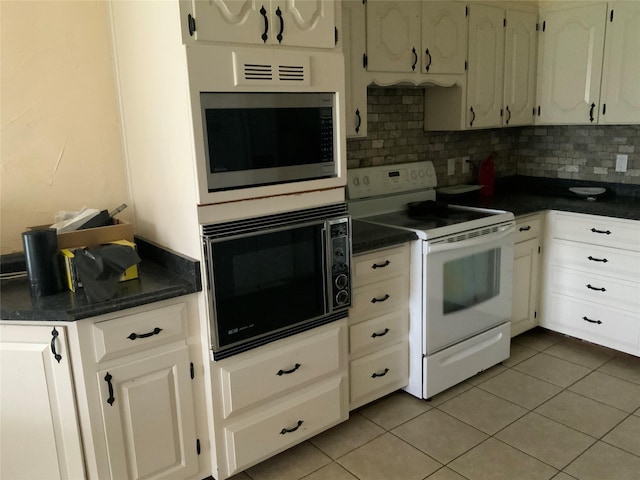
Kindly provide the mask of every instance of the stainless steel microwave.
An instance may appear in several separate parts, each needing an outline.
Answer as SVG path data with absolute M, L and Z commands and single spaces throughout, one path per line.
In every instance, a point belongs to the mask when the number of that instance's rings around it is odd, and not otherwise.
M 337 136 L 335 132 L 336 116 L 335 93 L 301 92 L 269 93 L 245 92 L 201 92 L 200 96 L 208 191 L 212 192 L 334 177 L 338 175 L 335 157 Z

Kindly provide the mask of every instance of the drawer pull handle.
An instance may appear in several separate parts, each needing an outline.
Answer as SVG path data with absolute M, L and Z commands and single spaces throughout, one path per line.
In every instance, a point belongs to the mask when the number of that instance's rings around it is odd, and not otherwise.
M 55 327 L 54 327 L 51 333 L 52 336 L 50 344 L 51 351 L 56 361 L 60 364 L 62 357 L 56 350 L 56 340 L 59 334 Z
M 589 317 L 583 316 L 583 320 L 588 322 L 591 323 L 598 324 L 602 324 L 602 321 L 600 320 L 594 320 L 587 318 Z
M 157 327 L 152 331 L 147 333 L 140 334 L 132 333 L 126 338 L 129 338 L 130 340 L 134 340 L 138 338 L 146 338 L 159 334 L 162 330 L 161 328 Z
M 296 426 L 292 428 L 289 429 L 283 428 L 280 432 L 281 435 L 294 432 L 299 429 L 300 426 L 304 423 L 302 420 L 298 420 Z
M 596 233 L 610 235 L 612 232 L 608 230 L 604 231 L 593 228 L 592 227 L 591 232 Z
M 111 406 L 112 406 L 115 400 L 114 395 L 113 386 L 111 381 L 113 377 L 107 372 L 106 377 L 105 375 L 104 379 L 107 383 L 108 387 L 109 398 L 108 396 L 107 403 Z
M 276 375 L 280 376 L 293 373 L 301 367 L 301 364 L 297 363 L 296 363 L 292 369 L 288 370 L 282 370 L 282 369 L 277 372 Z
M 373 338 L 380 337 L 384 336 L 390 331 L 389 328 L 385 328 L 383 332 L 382 333 L 378 333 L 374 332 L 371 336 Z
M 520 227 L 519 230 L 519 231 L 523 232 L 521 231 L 529 231 L 531 228 L 531 226 L 527 225 L 529 226 L 524 227 Z
M 590 256 L 586 257 L 591 261 L 607 263 L 609 261 L 605 258 L 601 259 L 599 258 L 597 258 Z
M 384 263 L 380 264 L 373 264 L 371 268 L 374 269 L 387 267 L 391 262 L 388 260 L 387 259 Z
M 387 294 L 382 298 L 373 298 L 371 301 L 371 303 L 383 302 L 390 298 L 391 297 Z
M 595 287 L 594 288 L 591 284 L 587 284 L 586 287 L 592 290 L 604 292 L 606 291 L 606 288 L 602 287 L 601 288 Z
M 371 378 L 376 378 L 385 376 L 389 371 L 389 368 L 385 368 L 383 372 L 384 373 L 373 373 L 371 376 Z

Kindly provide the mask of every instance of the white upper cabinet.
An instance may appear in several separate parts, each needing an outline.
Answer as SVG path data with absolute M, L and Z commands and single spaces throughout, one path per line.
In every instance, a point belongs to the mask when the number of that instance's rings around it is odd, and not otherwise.
M 365 6 L 360 0 L 356 1 L 343 1 L 342 14 L 342 38 L 345 61 L 346 107 L 346 137 L 367 137 L 367 87 L 369 81 L 364 63 L 364 58 L 366 50 L 365 19 Z
M 539 38 L 538 84 L 537 95 L 539 109 L 536 124 L 594 124 L 598 122 L 600 86 L 605 33 L 606 3 L 597 4 L 548 12 L 542 11 L 540 20 L 542 31 Z M 636 56 L 639 48 L 635 47 Z
M 442 1 L 438 2 L 422 2 L 422 16 L 421 20 L 422 28 L 421 42 L 423 58 L 422 72 L 429 74 L 464 74 L 467 50 L 467 4 L 462 2 Z
M 504 33 L 504 24 L 505 18 L 503 9 L 479 4 L 470 4 L 469 31 L 469 65 L 467 89 L 467 119 L 469 128 L 477 128 L 498 127 L 502 125 L 502 119 L 501 114 L 503 97 L 504 53 L 505 44 Z
M 186 20 L 190 33 L 196 40 L 205 41 L 263 45 L 279 45 L 303 47 L 334 48 L 336 27 L 334 2 L 329 0 L 284 0 L 280 1 L 230 0 L 192 0 L 193 16 L 189 13 Z
M 506 15 L 505 48 L 504 75 L 504 99 L 503 126 L 510 126 L 528 125 L 532 123 L 535 105 L 535 83 L 537 39 L 536 32 L 537 14 L 530 12 L 507 10 Z
M 634 1 L 609 2 L 609 14 L 606 20 L 606 30 L 602 82 L 600 100 L 601 106 L 600 111 L 599 124 L 640 123 L 640 2 Z

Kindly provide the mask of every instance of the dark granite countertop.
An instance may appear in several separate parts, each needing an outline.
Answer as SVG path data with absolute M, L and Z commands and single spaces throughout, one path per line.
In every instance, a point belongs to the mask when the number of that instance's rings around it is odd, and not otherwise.
M 354 255 L 381 248 L 388 247 L 415 240 L 418 238 L 414 232 L 362 222 L 354 219 L 352 222 L 352 249 Z
M 0 281 L 0 319 L 5 320 L 44 321 L 72 321 L 113 312 L 197 292 L 202 289 L 199 262 L 163 248 L 137 236 L 135 242 L 142 261 L 139 265 L 139 278 L 119 283 L 114 297 L 108 301 L 91 303 L 82 289 L 75 293 L 67 290 L 57 294 L 34 298 L 30 294 L 28 279 L 23 278 Z M 20 268 L 20 259 L 13 257 L 9 266 L 3 261 L 3 274 L 9 269 Z

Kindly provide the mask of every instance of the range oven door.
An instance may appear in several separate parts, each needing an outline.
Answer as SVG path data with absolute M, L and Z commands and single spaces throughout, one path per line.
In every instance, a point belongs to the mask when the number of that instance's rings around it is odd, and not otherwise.
M 509 320 L 511 313 L 514 244 L 513 239 L 515 228 L 513 221 L 493 227 L 490 232 L 474 231 L 448 238 L 425 242 L 422 255 L 423 269 L 423 299 L 422 304 L 425 333 L 422 353 L 431 354 Z

